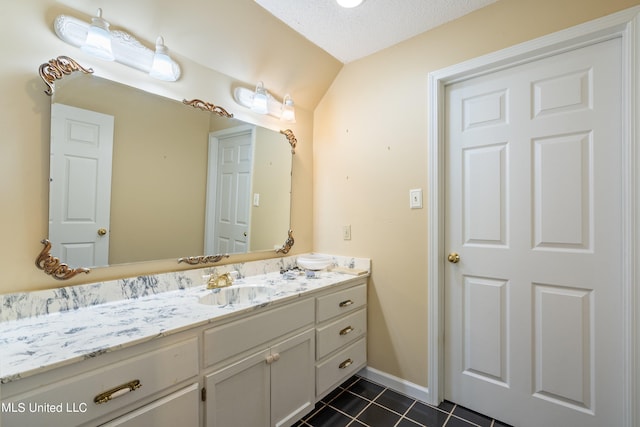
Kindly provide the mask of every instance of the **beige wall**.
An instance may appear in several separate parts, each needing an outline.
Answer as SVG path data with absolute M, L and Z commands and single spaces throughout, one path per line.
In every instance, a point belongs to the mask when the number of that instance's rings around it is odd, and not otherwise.
M 427 230 L 427 210 L 409 210 L 409 189 L 422 188 L 427 202 L 427 167 L 428 103 L 427 74 L 432 71 L 584 22 L 638 4 L 637 0 L 501 0 L 493 5 L 374 55 L 345 66 L 314 112 L 314 251 L 372 258 L 373 271 L 369 291 L 369 366 L 422 386 L 427 385 Z M 342 241 L 342 225 L 352 225 L 352 240 Z
M 324 69 L 330 81 L 341 65 L 318 48 L 311 47 L 308 41 L 282 29 L 282 23 L 267 15 L 251 0 L 227 0 L 189 5 L 180 3 L 185 10 L 195 10 L 197 4 L 207 8 L 215 7 L 216 19 L 221 19 L 227 9 L 240 8 L 248 14 L 256 14 L 260 19 L 252 26 L 263 35 L 259 40 L 247 44 L 245 50 L 236 54 L 225 49 L 238 40 L 224 42 L 231 34 L 219 34 L 216 39 L 206 38 L 203 31 L 198 42 L 202 55 L 220 54 L 232 59 L 225 67 L 238 68 L 232 77 L 204 68 L 199 62 L 185 58 L 177 47 L 195 31 L 189 20 L 173 21 L 171 2 L 145 0 L 133 4 L 127 0 L 113 0 L 107 5 L 91 0 L 31 0 L 27 2 L 0 2 L 0 14 L 7 18 L 0 30 L 0 50 L 5 60 L 0 70 L 1 115 L 0 120 L 0 265 L 0 293 L 50 288 L 141 274 L 189 268 L 177 264 L 174 259 L 95 269 L 88 275 L 83 275 L 65 282 L 58 282 L 35 267 L 34 262 L 43 246 L 39 241 L 47 236 L 50 98 L 43 93 L 46 87 L 38 75 L 38 66 L 59 55 L 69 55 L 83 65 L 93 67 L 96 75 L 178 100 L 199 98 L 226 108 L 240 119 L 278 131 L 285 126 L 276 119 L 254 114 L 236 104 L 232 98 L 232 87 L 241 84 L 252 86 L 255 81 L 236 80 L 237 76 L 263 76 L 268 88 L 293 88 L 306 85 L 309 77 L 296 58 L 276 52 L 269 58 L 279 61 L 267 70 L 263 67 L 265 43 L 269 46 L 280 46 L 279 37 L 287 36 L 286 46 L 295 51 L 301 51 L 318 69 Z M 105 7 L 105 17 L 134 33 L 151 47 L 157 34 L 163 33 L 170 48 L 183 68 L 183 77 L 177 83 L 167 83 L 155 80 L 140 72 L 117 63 L 109 63 L 94 59 L 57 38 L 53 30 L 53 19 L 61 13 L 87 18 L 98 7 Z M 294 179 L 293 186 L 292 226 L 296 242 L 291 253 L 309 252 L 312 248 L 312 114 L 303 101 L 297 105 L 297 123 L 285 125 L 294 131 L 299 141 L 297 153 L 293 160 Z M 232 256 L 228 262 L 257 259 L 275 255 L 268 253 Z M 163 25 L 169 25 L 174 38 L 170 43 Z M 127 23 L 140 23 L 140 28 L 126 28 Z M 163 191 L 145 196 L 161 199 Z M 86 10 L 79 12 L 73 8 L 73 4 Z M 213 60 L 222 61 L 224 56 L 216 56 Z M 275 96 L 282 97 L 284 93 L 274 91 Z M 296 89 L 290 89 L 295 99 Z
M 251 205 L 250 251 L 259 248 L 272 248 L 276 245 L 281 246 L 286 238 L 286 233 L 288 226 L 288 219 L 286 214 L 290 211 L 290 193 L 291 148 L 285 136 L 262 128 L 256 128 L 256 144 L 254 150 L 254 161 L 252 181 L 252 194 L 259 194 L 259 206 Z

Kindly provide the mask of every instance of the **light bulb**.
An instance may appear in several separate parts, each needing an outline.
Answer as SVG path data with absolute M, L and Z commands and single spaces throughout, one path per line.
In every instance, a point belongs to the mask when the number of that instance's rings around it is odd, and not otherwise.
M 353 8 L 358 6 L 364 1 L 362 0 L 336 0 L 338 4 L 342 7 L 347 8 Z
M 256 112 L 262 114 L 268 114 L 268 99 L 266 91 L 262 82 L 259 82 L 256 87 L 253 97 L 251 109 Z
M 158 37 L 156 41 L 156 50 L 153 58 L 153 62 L 149 73 L 151 77 L 166 81 L 176 81 L 180 75 L 180 70 L 176 63 L 168 56 L 168 50 L 164 44 L 164 41 L 162 37 Z
M 287 94 L 284 98 L 283 102 L 282 109 L 281 119 L 287 121 L 291 122 L 295 122 L 295 111 L 294 104 L 293 100 L 290 95 Z
M 82 50 L 98 58 L 109 61 L 113 61 L 115 58 L 112 51 L 111 40 L 111 35 L 109 29 L 109 23 L 102 19 L 102 9 L 99 8 L 96 16 L 92 18 L 92 22 L 88 29 L 87 36 L 84 43 L 81 47 Z

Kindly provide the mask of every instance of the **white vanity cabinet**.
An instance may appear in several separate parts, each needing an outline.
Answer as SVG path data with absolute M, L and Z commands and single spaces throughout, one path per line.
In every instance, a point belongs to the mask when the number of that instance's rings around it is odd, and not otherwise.
M 314 302 L 312 297 L 302 301 L 293 303 L 205 331 L 204 346 L 205 365 L 213 366 L 212 372 L 204 376 L 206 393 L 205 418 L 207 427 L 245 426 L 290 426 L 312 409 L 315 403 L 314 382 L 315 345 L 314 318 Z
M 196 336 L 181 337 L 166 338 L 113 352 L 17 381 L 2 385 L 2 415 L 1 426 L 6 427 L 42 426 L 53 427 L 65 427 L 87 425 L 145 425 L 114 419 L 134 411 L 140 419 L 163 420 L 149 425 L 160 426 L 171 425 L 161 416 L 178 408 L 195 410 L 195 417 L 185 417 L 182 427 L 199 426 L 198 394 L 189 393 L 193 388 L 198 389 L 197 380 L 199 371 L 198 356 L 198 341 Z
M 321 398 L 366 365 L 366 298 L 367 294 L 366 279 L 362 279 L 351 287 L 317 297 L 316 304 L 316 400 Z
M 53 368 L 2 384 L 0 391 L 1 404 L 0 423 L 2 427 L 46 426 L 51 427 L 136 427 L 143 426 L 218 427 L 241 426 L 288 427 L 314 409 L 315 403 L 366 364 L 366 277 L 349 278 L 334 284 L 268 304 L 246 309 L 183 328 L 179 332 L 138 342 L 123 342 L 116 348 Z

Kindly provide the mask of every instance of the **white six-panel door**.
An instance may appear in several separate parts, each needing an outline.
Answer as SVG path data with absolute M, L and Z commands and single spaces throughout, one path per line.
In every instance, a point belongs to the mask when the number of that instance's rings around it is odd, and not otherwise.
M 210 153 L 209 160 L 207 207 L 207 220 L 205 242 L 205 252 L 209 254 L 236 253 L 246 253 L 248 249 L 251 208 L 250 199 L 252 179 L 254 132 L 251 127 L 239 127 L 217 132 L 211 134 L 209 146 Z
M 621 55 L 619 38 L 451 85 L 446 90 L 445 252 L 457 253 L 460 258 L 445 265 L 445 398 L 518 426 L 590 426 L 621 425 L 621 393 L 623 358 L 621 266 Z
M 73 267 L 108 266 L 111 186 L 114 121 L 114 116 L 61 104 L 55 103 L 51 107 L 51 137 L 49 237 L 52 243 L 52 253 L 64 262 Z

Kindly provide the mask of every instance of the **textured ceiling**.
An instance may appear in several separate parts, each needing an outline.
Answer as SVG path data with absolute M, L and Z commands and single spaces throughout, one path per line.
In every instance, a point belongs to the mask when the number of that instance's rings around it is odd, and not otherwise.
M 296 31 L 343 63 L 347 63 L 371 54 L 388 47 L 495 2 L 497 0 L 366 0 L 358 7 L 351 9 L 345 9 L 337 5 L 336 0 L 254 0 L 261 6 Z

